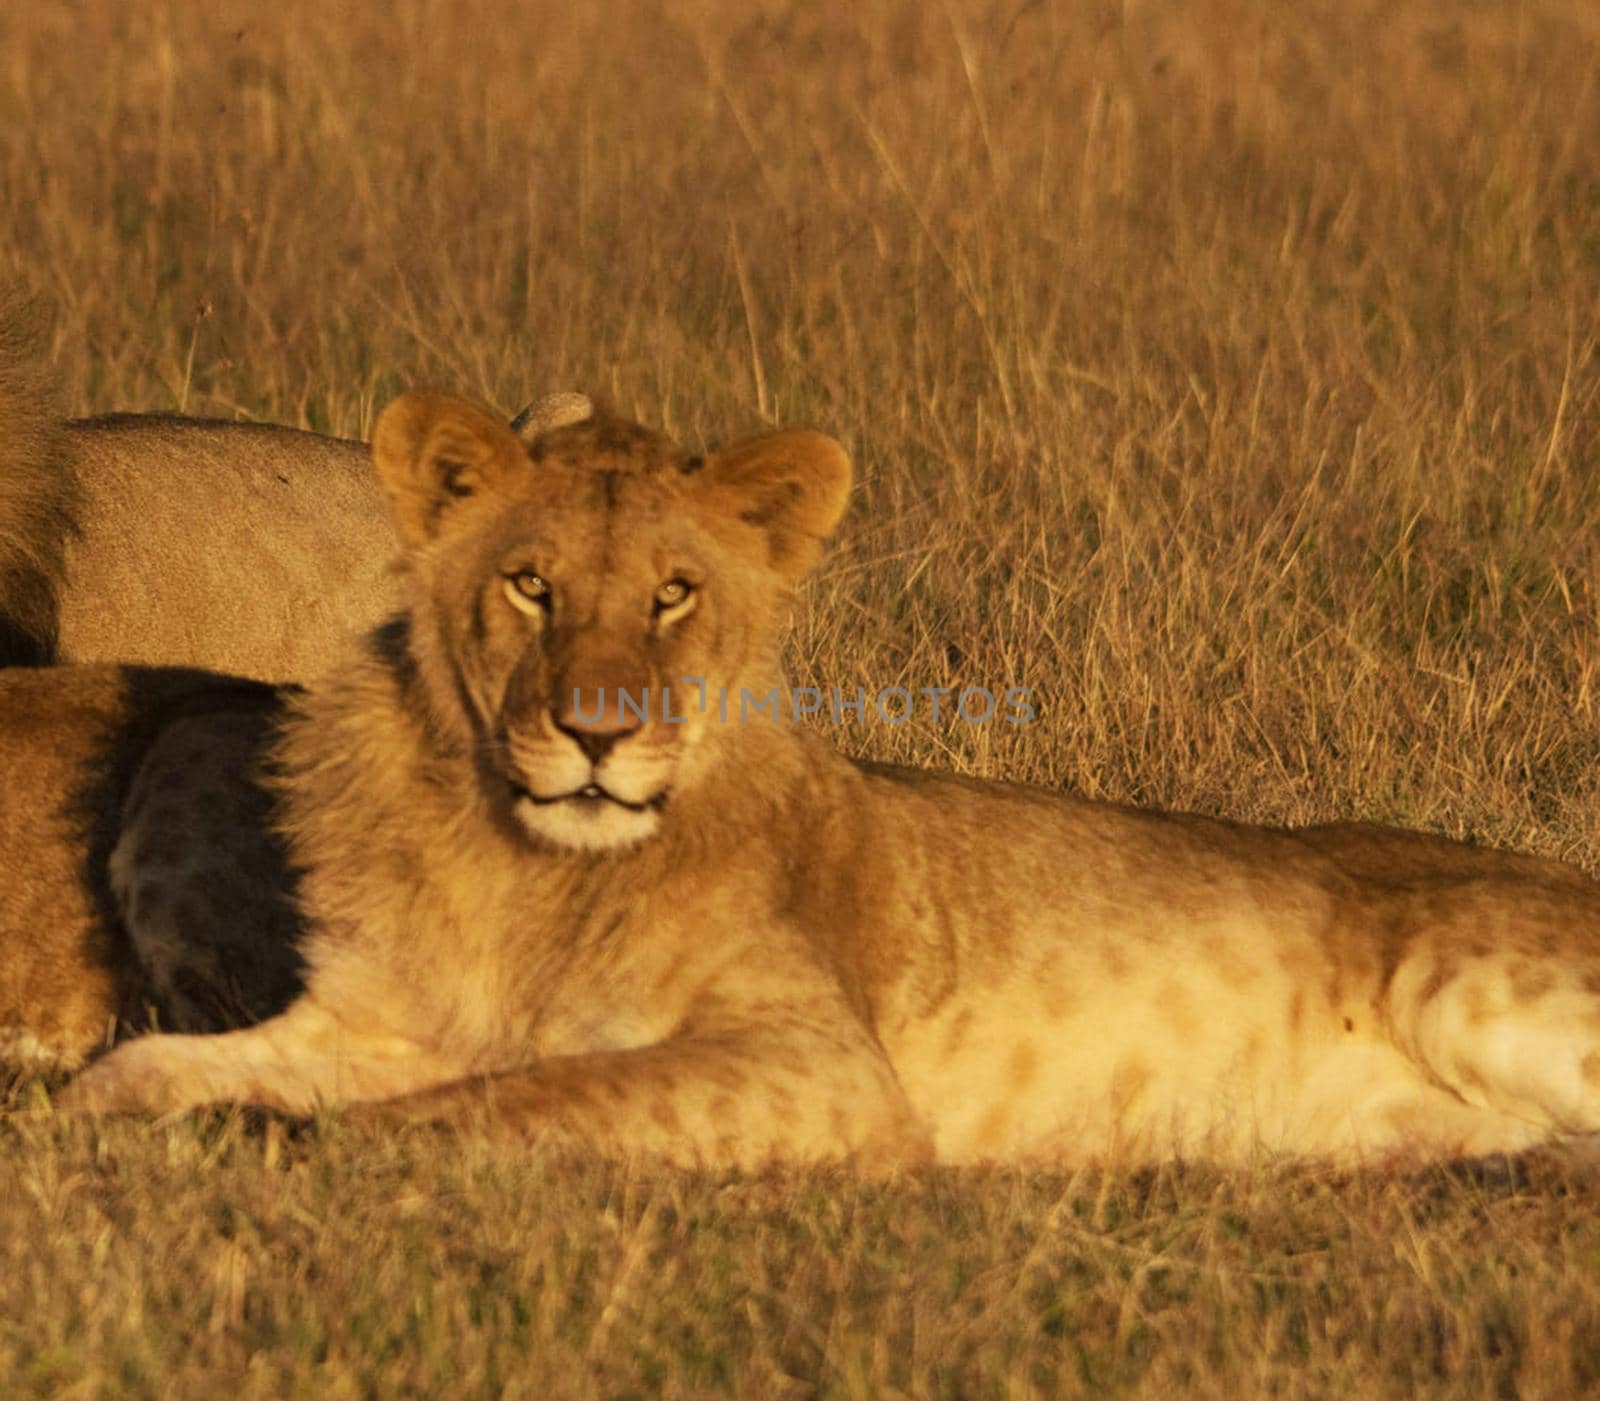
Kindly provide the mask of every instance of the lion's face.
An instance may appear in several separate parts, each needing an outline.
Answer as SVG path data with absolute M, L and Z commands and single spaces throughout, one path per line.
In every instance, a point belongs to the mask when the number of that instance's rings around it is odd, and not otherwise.
M 712 773 L 742 716 L 741 690 L 764 694 L 777 681 L 776 654 L 783 601 L 841 515 L 850 483 L 848 460 L 831 438 L 800 432 L 769 433 L 701 459 L 632 424 L 600 417 L 553 431 L 526 447 L 485 409 L 444 396 L 409 395 L 393 403 L 378 422 L 373 449 L 406 543 L 414 594 L 413 639 L 437 711 L 454 711 L 478 747 L 481 773 L 529 834 L 561 847 L 592 850 L 629 846 L 653 836 L 675 799 Z

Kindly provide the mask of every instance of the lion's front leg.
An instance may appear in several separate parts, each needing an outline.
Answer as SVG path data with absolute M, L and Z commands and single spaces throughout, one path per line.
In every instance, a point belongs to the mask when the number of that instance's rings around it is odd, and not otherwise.
M 217 1035 L 151 1035 L 128 1042 L 91 1066 L 68 1085 L 56 1103 L 69 1113 L 170 1112 L 209 1104 L 247 1103 L 307 1114 L 320 1106 L 401 1094 L 447 1080 L 460 1072 L 458 1066 L 442 1064 L 414 1040 L 385 1033 L 359 1033 L 333 1018 L 309 998 L 302 998 L 283 1014 L 248 1029 Z
M 351 1110 L 357 1121 L 420 1121 L 498 1129 L 530 1139 L 550 1138 L 621 1157 L 645 1154 L 685 1166 L 754 1167 L 773 1161 L 804 1163 L 847 1160 L 868 1171 L 883 1171 L 931 1159 L 931 1143 L 881 1052 L 863 1037 L 860 1045 L 842 1045 L 830 1038 L 757 1034 L 671 1041 L 642 1049 L 554 1058 L 511 1072 L 475 1077 Z

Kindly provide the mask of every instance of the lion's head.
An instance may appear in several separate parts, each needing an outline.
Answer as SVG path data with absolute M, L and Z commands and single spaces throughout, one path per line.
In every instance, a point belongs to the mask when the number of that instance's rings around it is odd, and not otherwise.
M 473 745 L 494 794 L 532 836 L 564 848 L 600 850 L 632 845 L 653 835 L 669 805 L 705 780 L 741 720 L 740 693 L 765 694 L 780 681 L 778 650 L 785 597 L 812 565 L 847 503 L 851 466 L 841 446 L 822 434 L 794 431 L 769 432 L 701 458 L 632 423 L 599 414 L 553 429 L 525 444 L 488 410 L 454 397 L 412 393 L 388 406 L 375 428 L 373 453 L 404 543 L 412 596 L 411 641 L 434 721 Z M 718 700 L 735 697 L 731 714 Z

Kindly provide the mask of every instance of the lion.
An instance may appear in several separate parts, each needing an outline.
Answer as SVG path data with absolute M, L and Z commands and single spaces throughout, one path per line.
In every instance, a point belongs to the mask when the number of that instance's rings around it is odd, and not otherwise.
M 601 414 L 523 442 L 484 407 L 446 395 L 408 394 L 381 414 L 373 454 L 401 539 L 405 608 L 348 660 L 284 705 L 265 775 L 296 882 L 304 988 L 281 1013 L 222 1035 L 160 1033 L 125 1042 L 80 1073 L 59 1099 L 68 1112 L 160 1111 L 239 1101 L 299 1114 L 338 1105 L 352 1118 L 484 1127 L 601 1153 L 717 1168 L 844 1161 L 870 1172 L 921 1163 L 1248 1160 L 1261 1153 L 1339 1161 L 1500 1153 L 1600 1131 L 1600 886 L 1559 863 L 1361 825 L 1287 831 L 1089 802 L 1054 790 L 853 761 L 784 712 L 780 645 L 787 602 L 845 512 L 852 470 L 844 448 L 818 432 L 772 431 L 700 457 L 639 426 Z
M 66 420 L 59 416 L 31 315 L 19 305 L 0 305 L 0 665 L 102 660 L 203 668 L 271 681 L 305 679 L 329 666 L 349 637 L 378 623 L 396 602 L 387 514 L 364 444 L 274 425 L 200 419 L 158 412 Z M 590 411 L 584 396 L 564 392 L 533 402 L 513 422 L 527 435 Z

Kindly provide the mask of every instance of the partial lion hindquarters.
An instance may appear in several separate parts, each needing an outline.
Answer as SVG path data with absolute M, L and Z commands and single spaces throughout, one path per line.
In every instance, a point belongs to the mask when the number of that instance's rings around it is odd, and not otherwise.
M 0 666 L 72 660 L 200 667 L 272 681 L 301 680 L 328 669 L 353 639 L 385 618 L 398 600 L 389 567 L 395 544 L 381 490 L 373 479 L 367 445 L 276 425 L 200 419 L 171 414 L 121 414 L 67 421 L 59 415 L 32 313 L 0 296 Z M 530 437 L 591 412 L 585 396 L 561 392 L 529 404 L 514 420 L 515 431 Z
M 81 1109 L 160 1109 L 244 1099 L 302 1112 L 322 1103 L 364 1104 L 372 1115 L 475 1124 L 685 1163 L 1071 1161 L 1205 1155 L 1236 1162 L 1262 1150 L 1338 1158 L 1491 1152 L 1600 1128 L 1600 889 L 1564 866 L 1396 832 L 1346 826 L 1293 833 L 1087 803 L 1050 791 L 850 762 L 766 698 L 786 689 L 778 658 L 784 604 L 845 512 L 851 468 L 841 446 L 819 433 L 771 432 L 699 458 L 642 427 L 597 412 L 520 437 L 482 408 L 446 395 L 406 395 L 379 419 L 373 455 L 403 546 L 404 610 L 351 662 L 312 687 L 284 722 L 274 780 L 306 925 L 306 990 L 282 1015 L 222 1036 L 152 1036 L 123 1046 L 80 1077 L 64 1098 Z M 136 889 L 143 857 L 132 850 L 116 877 Z

